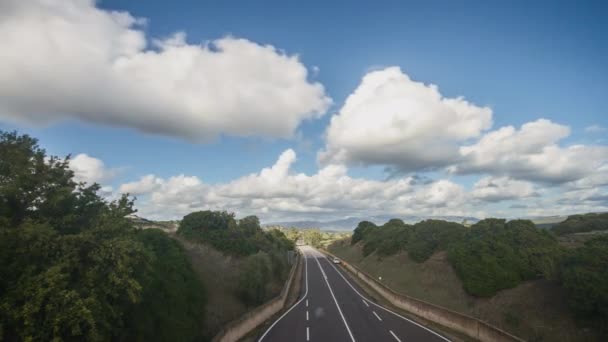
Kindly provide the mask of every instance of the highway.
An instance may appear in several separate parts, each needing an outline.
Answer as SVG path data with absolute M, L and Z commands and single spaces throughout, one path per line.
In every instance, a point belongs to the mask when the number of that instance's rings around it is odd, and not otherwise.
M 336 266 L 323 254 L 308 245 L 300 248 L 304 257 L 304 275 L 302 279 L 302 289 L 298 301 L 276 320 L 272 324 L 257 341 L 263 342 L 305 341 L 387 341 L 396 342 L 423 341 L 444 342 L 449 340 L 441 335 L 371 301 L 364 292 L 346 271 Z

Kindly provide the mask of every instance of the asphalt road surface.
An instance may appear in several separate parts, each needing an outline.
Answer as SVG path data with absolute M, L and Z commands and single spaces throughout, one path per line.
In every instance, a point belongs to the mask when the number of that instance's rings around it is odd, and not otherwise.
M 393 342 L 420 341 L 444 342 L 449 340 L 441 335 L 371 301 L 360 287 L 355 283 L 347 272 L 336 266 L 323 254 L 309 246 L 302 246 L 301 250 L 305 261 L 302 289 L 299 300 L 273 323 L 260 338 L 259 342 L 314 341 L 328 341 L 332 342 L 349 341 L 389 341 Z

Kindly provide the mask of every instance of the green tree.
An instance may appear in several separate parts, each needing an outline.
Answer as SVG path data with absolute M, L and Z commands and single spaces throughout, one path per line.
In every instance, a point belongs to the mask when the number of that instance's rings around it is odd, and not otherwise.
M 568 293 L 568 303 L 578 317 L 594 321 L 599 328 L 606 334 L 608 334 L 608 272 L 608 236 L 600 236 L 587 241 L 584 246 L 568 252 L 561 263 L 560 268 L 561 282 Z
M 459 240 L 451 245 L 448 251 L 449 259 L 463 283 L 465 290 L 471 294 L 478 296 L 491 296 L 500 290 L 517 286 L 521 281 L 544 277 L 550 277 L 556 272 L 557 262 L 561 254 L 561 250 L 555 238 L 549 233 L 536 227 L 530 220 L 515 220 L 507 222 L 499 219 L 486 219 L 477 223 Z
M 178 278 L 168 270 L 176 270 L 158 260 L 167 249 L 157 248 L 159 243 L 140 238 L 148 233 L 139 233 L 125 216 L 133 212 L 133 200 L 126 195 L 115 201 L 108 203 L 97 195 L 99 185 L 76 183 L 69 167 L 69 158 L 61 159 L 48 155 L 38 145 L 37 140 L 26 135 L 0 132 L 0 338 L 9 341 L 27 340 L 34 341 L 84 340 L 89 341 L 124 340 L 144 340 L 151 328 L 131 323 L 146 320 L 136 308 L 142 305 L 152 308 L 159 307 L 160 295 L 172 292 L 170 282 L 153 281 L 162 274 L 175 282 L 186 280 L 194 274 L 183 264 L 172 265 L 183 271 Z M 187 334 L 175 334 L 176 327 L 169 320 L 157 319 L 151 323 L 166 336 L 194 336 Z M 191 299 L 202 287 L 192 286 L 178 295 Z M 176 260 L 179 254 L 184 257 L 183 251 L 175 248 L 171 254 Z M 189 316 L 193 319 L 200 323 L 200 317 Z M 147 312 L 145 317 L 156 317 Z M 185 310 L 190 314 L 197 315 L 192 311 Z
M 374 230 L 378 228 L 374 223 L 367 221 L 361 221 L 355 229 L 351 238 L 351 244 L 355 244 L 360 241 L 365 239 L 366 236 Z

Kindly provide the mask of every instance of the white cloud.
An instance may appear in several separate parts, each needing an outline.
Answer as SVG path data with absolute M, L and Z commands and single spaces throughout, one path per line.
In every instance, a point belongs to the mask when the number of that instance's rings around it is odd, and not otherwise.
M 163 184 L 164 181 L 161 179 L 151 174 L 141 177 L 138 181 L 122 184 L 119 189 L 119 192 L 124 193 L 128 193 L 132 195 L 137 195 L 149 193 L 159 189 Z
M 529 197 L 538 196 L 533 184 L 525 181 L 514 180 L 507 177 L 489 177 L 491 176 L 482 178 L 475 183 L 471 194 L 474 198 L 490 202 L 497 202 L 505 200 L 511 200 Z
M 74 178 L 76 182 L 98 183 L 109 180 L 116 175 L 117 171 L 118 170 L 106 168 L 103 162 L 99 159 L 90 156 L 86 154 L 79 154 L 70 159 L 69 166 L 74 173 Z M 107 187 L 104 191 L 108 189 Z
M 322 85 L 308 80 L 308 70 L 295 55 L 288 55 L 270 45 L 261 45 L 245 39 L 226 37 L 199 45 L 187 44 L 185 34 L 181 32 L 165 39 L 148 38 L 140 27 L 145 21 L 126 12 L 108 11 L 96 8 L 93 0 L 32 1 L 6 0 L 0 6 L 0 39 L 2 46 L 0 57 L 0 119 L 38 124 L 67 119 L 76 119 L 89 122 L 128 127 L 151 133 L 176 136 L 192 140 L 209 140 L 220 134 L 247 136 L 291 137 L 302 120 L 318 117 L 324 113 L 330 103 Z M 153 47 L 148 47 L 148 39 L 153 41 Z
M 407 171 L 428 169 L 445 166 L 455 161 L 458 155 L 458 143 L 478 136 L 492 125 L 492 110 L 487 107 L 480 107 L 468 102 L 461 97 L 455 98 L 446 98 L 441 95 L 436 85 L 427 85 L 412 80 L 397 67 L 390 67 L 385 69 L 371 72 L 365 75 L 359 86 L 347 99 L 343 107 L 332 118 L 326 134 L 327 147 L 318 155 L 321 163 L 375 164 L 394 165 L 401 170 Z
M 600 133 L 608 131 L 608 129 L 602 126 L 595 124 L 596 125 L 592 125 L 585 128 L 585 131 L 589 133 Z
M 256 214 L 267 220 L 280 220 L 289 218 L 336 217 L 391 213 L 396 215 L 417 214 L 441 215 L 448 214 L 459 214 L 466 209 L 466 194 L 461 186 L 446 180 L 441 180 L 418 186 L 412 177 L 382 181 L 348 177 L 346 167 L 339 165 L 330 165 L 321 169 L 315 174 L 293 173 L 291 167 L 297 158 L 293 150 L 285 150 L 272 167 L 264 168 L 259 172 L 244 176 L 227 183 L 210 185 L 204 183 L 197 177 L 180 176 L 164 179 L 148 175 L 135 182 L 121 185 L 120 190 L 140 194 L 137 205 L 143 215 L 147 217 L 179 217 L 195 210 L 210 209 L 234 210 L 239 215 Z
M 594 174 L 598 168 L 608 162 L 608 146 L 594 146 L 574 145 L 567 147 L 559 147 L 558 142 L 570 134 L 570 129 L 566 126 L 556 124 L 544 118 L 525 124 L 518 130 L 511 126 L 504 127 L 486 134 L 474 144 L 461 147 L 460 152 L 463 160 L 450 169 L 458 173 L 488 173 L 494 175 L 506 175 L 513 178 L 552 183 L 564 183 L 578 180 Z

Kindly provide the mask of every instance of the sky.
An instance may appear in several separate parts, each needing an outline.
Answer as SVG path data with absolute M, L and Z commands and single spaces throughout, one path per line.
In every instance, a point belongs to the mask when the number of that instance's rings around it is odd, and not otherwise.
M 601 1 L 367 1 L 171 1 L 5 0 L 0 5 L 0 129 L 30 134 L 52 155 L 72 157 L 70 165 L 79 181 L 102 184 L 101 194 L 111 200 L 126 192 L 136 197 L 140 216 L 155 219 L 178 219 L 192 211 L 212 209 L 234 211 L 238 217 L 257 214 L 264 222 L 313 219 L 323 220 L 380 215 L 515 217 L 558 215 L 608 210 L 608 57 L 606 3 Z

